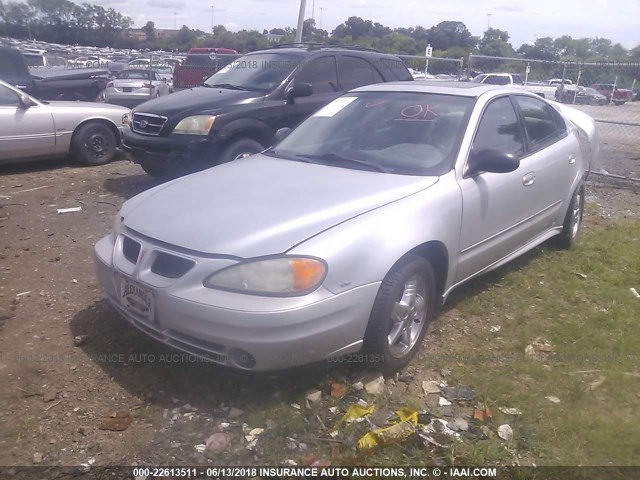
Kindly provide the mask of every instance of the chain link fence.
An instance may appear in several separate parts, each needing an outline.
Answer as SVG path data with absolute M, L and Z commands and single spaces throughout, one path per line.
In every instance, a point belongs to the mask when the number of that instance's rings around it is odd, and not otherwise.
M 464 58 L 454 59 L 455 58 L 435 57 L 418 56 L 408 55 L 398 55 L 404 62 L 410 70 L 415 79 L 451 80 L 456 81 L 460 80 L 463 74 Z
M 602 175 L 640 179 L 640 98 L 639 94 L 640 62 L 570 62 L 550 61 L 470 55 L 465 70 L 465 79 L 503 85 L 515 83 L 517 87 L 531 91 L 545 98 L 569 104 L 593 117 L 597 124 L 602 146 Z

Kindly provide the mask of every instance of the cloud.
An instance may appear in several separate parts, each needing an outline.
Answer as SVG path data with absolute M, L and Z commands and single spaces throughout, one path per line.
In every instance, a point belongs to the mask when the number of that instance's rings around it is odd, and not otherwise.
M 503 4 L 492 8 L 493 11 L 515 13 L 524 12 L 524 8 L 522 5 L 516 4 Z
M 166 9 L 170 9 L 179 10 L 184 8 L 184 1 L 178 0 L 148 0 L 148 5 L 155 8 Z

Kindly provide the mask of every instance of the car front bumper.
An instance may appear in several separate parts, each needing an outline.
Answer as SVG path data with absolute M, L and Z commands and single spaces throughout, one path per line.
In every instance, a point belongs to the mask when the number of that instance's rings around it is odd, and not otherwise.
M 135 265 L 128 261 L 123 254 L 123 234 L 115 242 L 111 235 L 104 237 L 95 245 L 94 258 L 97 276 L 109 300 L 120 314 L 130 323 L 146 334 L 172 347 L 216 363 L 247 370 L 276 370 L 324 360 L 343 361 L 343 355 L 360 351 L 372 307 L 379 288 L 379 283 L 364 285 L 336 295 L 321 287 L 316 291 L 303 297 L 265 297 L 218 291 L 204 287 L 202 283 L 205 275 L 229 265 L 230 260 L 203 258 L 193 258 L 197 265 L 183 277 L 176 279 L 161 278 L 151 272 L 148 262 L 153 261 L 155 251 L 166 251 L 166 245 L 138 236 L 129 230 L 124 235 L 142 243 L 141 254 Z M 121 284 L 126 278 L 152 291 L 155 304 L 152 319 L 144 318 L 124 306 L 120 298 Z

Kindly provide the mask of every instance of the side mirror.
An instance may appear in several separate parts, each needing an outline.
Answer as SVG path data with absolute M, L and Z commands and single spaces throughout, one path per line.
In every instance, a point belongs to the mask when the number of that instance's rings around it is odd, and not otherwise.
M 22 108 L 27 108 L 38 105 L 29 97 L 29 96 L 23 93 L 24 94 L 20 94 L 19 99 L 21 109 Z
M 508 173 L 516 170 L 520 167 L 520 162 L 514 155 L 505 153 L 499 150 L 493 149 L 484 149 L 477 152 L 472 152 L 468 159 L 466 177 L 475 176 L 482 172 L 495 173 Z
M 275 142 L 277 143 L 281 141 L 289 135 L 292 130 L 288 127 L 284 127 L 279 129 L 278 129 L 275 134 Z
M 304 97 L 313 95 L 313 88 L 311 84 L 302 82 L 297 82 L 292 85 L 286 90 L 285 97 L 288 103 L 293 103 L 295 98 L 300 97 Z

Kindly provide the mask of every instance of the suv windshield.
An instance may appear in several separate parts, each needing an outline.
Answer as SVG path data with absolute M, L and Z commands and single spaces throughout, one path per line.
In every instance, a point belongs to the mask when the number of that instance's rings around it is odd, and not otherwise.
M 216 73 L 207 80 L 204 85 L 208 87 L 224 86 L 228 88 L 233 86 L 248 90 L 269 92 L 279 85 L 295 68 L 303 60 L 304 56 L 281 53 L 263 53 L 244 56 L 234 61 Z
M 264 153 L 287 159 L 313 163 L 319 163 L 341 167 L 410 175 L 442 175 L 451 169 L 467 122 L 466 118 L 474 102 L 473 98 L 459 96 L 424 93 L 392 92 L 359 92 L 339 98 L 312 115 L 272 150 Z

